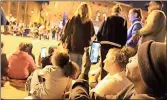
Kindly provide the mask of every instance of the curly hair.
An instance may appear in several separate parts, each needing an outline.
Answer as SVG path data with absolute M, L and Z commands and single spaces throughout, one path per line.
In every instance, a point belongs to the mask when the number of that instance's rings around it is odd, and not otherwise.
M 109 53 L 114 57 L 116 58 L 114 60 L 116 61 L 113 61 L 119 64 L 126 65 L 128 62 L 129 58 L 135 55 L 137 51 L 136 49 L 129 46 L 124 46 L 124 47 L 120 49 L 118 48 L 113 48 L 109 50 Z

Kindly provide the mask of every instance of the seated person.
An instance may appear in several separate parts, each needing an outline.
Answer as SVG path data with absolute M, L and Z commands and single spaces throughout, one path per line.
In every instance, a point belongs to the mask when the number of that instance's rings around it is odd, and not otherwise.
M 134 56 L 136 52 L 135 51 L 134 49 L 130 47 L 125 46 L 121 49 L 115 48 L 110 49 L 107 54 L 106 59 L 104 61 L 104 70 L 108 72 L 108 75 L 103 79 L 99 82 L 93 90 L 97 95 L 101 97 L 105 97 L 105 95 L 115 95 L 119 92 L 124 88 L 130 84 L 133 84 L 129 81 L 130 80 L 126 78 L 126 74 L 125 71 L 127 62 L 128 64 L 128 59 L 132 56 Z M 111 88 L 108 88 L 109 87 Z
M 43 68 L 47 65 L 52 65 L 51 61 L 51 57 L 54 52 L 54 49 L 56 49 L 56 47 L 49 47 L 48 53 L 49 55 L 43 58 L 41 58 L 41 60 L 42 68 Z
M 12 55 L 8 60 L 9 63 L 8 68 L 9 66 L 8 71 L 8 77 L 12 79 L 16 79 L 23 80 L 27 79 L 27 78 L 31 73 L 32 72 L 37 68 L 32 57 L 28 54 L 26 50 L 27 50 L 27 43 L 20 43 L 19 46 L 19 50 Z
M 32 76 L 30 80 L 31 81 L 29 85 L 30 85 L 29 88 L 30 86 L 29 92 L 32 94 L 33 98 L 48 99 L 62 99 L 64 95 L 64 93 L 70 89 L 72 83 L 72 79 L 76 79 L 77 73 L 78 75 L 79 66 L 75 63 L 70 61 L 70 58 L 68 53 L 67 50 L 58 48 L 56 52 L 54 52 L 53 57 L 52 55 L 51 61 L 53 65 L 47 66 L 45 68 L 38 70 L 35 71 Z M 44 77 L 45 81 L 40 81 L 38 80 Z M 40 76 L 41 78 L 39 78 Z M 27 81 L 29 81 L 28 79 Z
M 129 99 L 157 99 L 157 100 L 161 99 L 166 100 L 167 98 L 167 94 L 166 96 L 167 90 L 167 65 L 166 60 L 167 62 L 166 53 L 166 44 L 164 43 L 149 41 L 140 45 L 138 50 L 138 54 L 130 59 L 130 61 L 127 65 L 127 77 L 133 82 L 136 93 L 136 95 L 134 95 Z
M 129 47 L 123 47 L 122 49 L 114 48 L 110 49 L 108 53 L 105 62 L 104 60 L 105 65 L 104 69 L 108 71 L 109 73 L 105 78 L 98 83 L 94 90 L 93 90 L 98 97 L 106 98 L 104 97 L 107 95 L 115 95 L 123 89 L 131 84 L 132 84 L 126 77 L 125 71 L 127 62 L 128 62 L 128 58 L 134 55 L 135 55 L 135 50 L 133 48 Z M 88 74 L 90 67 L 90 62 L 89 55 L 88 51 L 84 54 L 83 58 L 83 62 L 82 69 L 83 69 L 79 77 L 79 79 L 83 79 L 87 80 L 88 78 Z M 72 91 L 71 93 L 73 93 L 73 90 L 77 92 L 78 91 L 76 90 L 81 91 L 77 94 L 78 93 L 74 94 L 76 95 L 70 94 L 70 98 L 74 98 L 79 96 L 77 95 L 83 94 L 87 91 L 84 90 L 88 90 L 82 85 L 78 84 L 76 86 L 74 82 L 74 86 L 75 85 L 72 89 Z M 85 94 L 85 96 L 87 96 L 86 94 L 90 94 L 88 93 Z M 74 95 L 75 97 L 73 97 Z M 90 98 L 89 96 L 88 98 Z M 111 88 L 108 88 L 109 87 Z M 94 100 L 94 97 L 93 98 Z
M 1 77 L 6 76 L 7 76 L 8 62 L 6 55 L 2 50 L 4 45 L 2 41 L 1 44 Z
M 5 82 L 8 80 L 7 73 L 8 65 L 8 61 L 6 55 L 3 51 L 4 50 L 2 50 L 4 45 L 2 41 L 1 43 L 1 86 L 4 86 Z

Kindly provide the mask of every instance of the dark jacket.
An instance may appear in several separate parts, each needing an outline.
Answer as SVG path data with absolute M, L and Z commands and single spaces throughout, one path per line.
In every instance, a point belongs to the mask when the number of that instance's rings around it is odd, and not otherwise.
M 106 21 L 104 21 L 98 33 L 97 34 L 97 40 L 100 41 L 108 41 L 116 43 L 122 45 L 120 46 L 124 46 L 126 44 L 127 36 L 127 24 L 126 20 L 119 16 L 112 16 L 108 17 Z M 102 59 L 101 57 L 102 61 L 102 68 L 104 65 L 104 63 L 103 62 L 106 57 L 106 53 L 107 54 L 109 49 L 115 47 L 117 46 L 115 46 L 106 44 L 102 44 L 101 47 L 101 53 Z M 101 75 L 101 79 L 103 79 L 107 74 L 107 73 L 103 68 L 102 70 Z
M 84 52 L 84 47 L 88 47 L 90 44 L 91 38 L 94 34 L 95 33 L 93 25 L 94 24 L 90 21 L 86 22 L 88 23 L 83 24 L 81 21 L 81 20 L 80 16 L 74 17 L 76 16 L 72 17 L 72 19 L 68 21 L 63 32 L 62 41 L 64 44 L 67 38 L 68 40 L 67 39 L 68 46 L 66 47 L 70 50 L 68 51 L 74 53 L 83 54 Z
M 50 55 L 44 58 L 43 57 L 41 62 L 42 64 L 42 68 L 43 68 L 47 65 L 52 65 L 51 60 L 51 56 L 53 55 Z
M 119 16 L 112 16 L 108 17 L 106 21 L 104 21 L 98 33 L 97 32 L 97 37 L 98 41 L 108 41 L 112 42 L 117 43 L 123 46 L 124 45 L 126 44 L 127 36 L 127 24 L 126 20 Z

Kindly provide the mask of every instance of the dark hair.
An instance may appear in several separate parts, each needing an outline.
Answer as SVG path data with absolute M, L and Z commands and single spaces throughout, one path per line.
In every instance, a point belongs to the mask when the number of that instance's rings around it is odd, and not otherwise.
M 57 48 L 52 46 L 50 48 L 49 46 L 48 54 L 51 54 L 55 51 L 53 50 Z
M 54 54 L 52 56 L 51 61 L 54 66 L 56 66 L 60 67 L 63 71 L 64 75 L 67 77 L 72 75 L 74 71 L 73 65 L 70 61 L 70 59 L 69 55 L 67 51 L 63 49 L 59 50 L 61 49 L 57 49 L 56 53 L 55 51 Z
M 141 18 L 142 20 L 142 10 L 139 8 L 134 8 L 130 9 L 133 10 L 131 11 L 137 14 L 137 18 Z

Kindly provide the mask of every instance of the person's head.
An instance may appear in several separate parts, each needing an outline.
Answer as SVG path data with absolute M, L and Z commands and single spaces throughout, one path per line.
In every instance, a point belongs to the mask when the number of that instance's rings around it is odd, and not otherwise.
M 135 19 L 138 18 L 142 19 L 142 12 L 140 8 L 133 8 L 129 10 L 129 14 L 128 15 L 129 19 L 131 22 Z
M 33 47 L 32 43 L 27 43 L 27 48 L 26 49 L 29 54 L 33 53 L 32 52 Z
M 54 49 L 56 49 L 56 47 L 52 46 L 50 48 L 49 46 L 48 53 L 50 55 L 54 53 Z
M 64 75 L 67 77 L 76 78 L 76 76 L 74 76 L 78 74 L 76 74 L 77 72 L 77 64 L 75 64 L 75 63 L 70 61 L 70 58 L 67 50 L 62 48 L 59 48 L 55 50 L 51 58 L 51 63 L 52 61 L 53 66 L 56 66 L 63 70 Z
M 167 62 L 166 53 L 166 44 L 164 43 L 149 41 L 144 43 L 139 46 L 138 53 L 135 57 L 131 58 L 130 62 L 127 65 L 127 76 L 132 82 L 135 85 L 140 84 L 137 86 L 142 86 L 139 88 L 143 87 L 144 84 L 147 87 L 143 90 L 143 92 L 148 91 L 146 92 L 156 97 L 163 97 L 167 91 L 167 80 L 166 82 L 167 76 L 166 77 L 167 69 L 167 65 L 166 60 Z M 143 84 L 141 84 L 142 82 Z
M 116 4 L 116 5 L 112 7 L 112 14 L 115 15 L 119 15 L 121 13 L 122 9 L 120 5 L 121 4 Z
M 88 4 L 84 2 L 82 2 L 77 9 L 75 13 L 75 16 L 80 16 L 81 18 L 82 23 L 86 23 L 86 22 L 90 21 L 91 17 L 91 13 L 90 8 Z
M 148 8 L 148 13 L 149 13 L 154 10 L 162 10 L 163 6 L 163 3 L 160 1 L 150 1 L 147 5 L 146 3 L 146 7 Z
M 28 53 L 29 43 L 23 42 L 22 41 L 19 45 L 19 50 L 22 51 L 23 51 Z
M 124 47 L 120 49 L 121 48 L 113 48 L 108 51 L 106 58 L 104 61 L 104 70 L 105 70 L 110 73 L 113 74 L 117 73 L 121 71 L 125 70 L 126 66 L 127 62 L 128 64 L 128 59 L 133 56 L 135 55 L 136 51 L 135 49 L 127 46 L 124 46 Z

